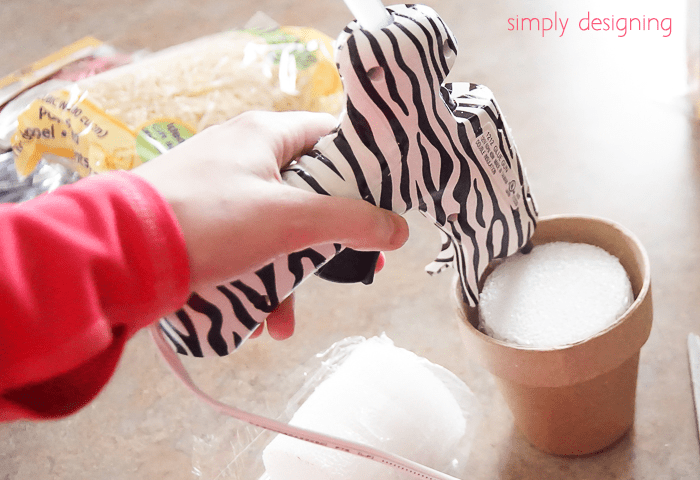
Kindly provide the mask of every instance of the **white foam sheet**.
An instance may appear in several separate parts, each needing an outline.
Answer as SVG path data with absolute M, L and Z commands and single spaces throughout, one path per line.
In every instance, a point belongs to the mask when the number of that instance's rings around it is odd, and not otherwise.
M 467 387 L 451 373 L 406 350 L 396 347 L 387 337 L 375 337 L 358 343 L 332 374 L 319 384 L 298 409 L 289 423 L 380 448 L 443 471 L 452 470 L 464 459 L 465 439 L 470 443 L 473 433 L 477 407 Z M 291 480 L 396 479 L 413 478 L 381 464 L 279 434 L 264 450 L 262 455 L 267 478 L 274 480 Z
M 479 304 L 481 328 L 489 335 L 500 340 L 520 345 L 541 348 L 562 346 L 579 342 L 591 337 L 613 325 L 632 303 L 634 297 L 628 276 L 618 259 L 599 247 L 581 243 L 553 242 L 534 247 L 530 253 L 513 255 L 496 267 L 486 280 L 480 296 Z

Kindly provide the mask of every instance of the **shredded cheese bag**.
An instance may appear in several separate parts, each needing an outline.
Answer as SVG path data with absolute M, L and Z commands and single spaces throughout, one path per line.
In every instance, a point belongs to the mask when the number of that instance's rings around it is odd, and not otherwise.
M 284 111 L 289 110 L 325 111 L 337 115 L 342 105 L 342 85 L 333 61 L 331 39 L 310 28 L 282 27 L 270 30 L 233 31 L 203 38 L 153 54 L 141 61 L 82 80 L 66 90 L 55 92 L 35 101 L 18 118 L 18 128 L 12 139 L 16 170 L 22 177 L 30 174 L 44 155 L 51 154 L 66 158 L 81 176 L 117 169 L 131 169 L 169 149 L 207 127 L 224 121 L 248 110 Z

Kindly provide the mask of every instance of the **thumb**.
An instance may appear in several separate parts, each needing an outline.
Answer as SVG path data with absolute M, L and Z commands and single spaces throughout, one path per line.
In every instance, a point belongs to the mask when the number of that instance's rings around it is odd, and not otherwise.
M 363 200 L 326 196 L 291 188 L 301 201 L 288 214 L 289 221 L 284 224 L 289 227 L 289 231 L 282 233 L 286 240 L 289 251 L 297 251 L 314 245 L 338 243 L 350 248 L 367 251 L 378 250 L 391 251 L 399 248 L 407 241 L 409 234 L 408 224 L 403 217 L 391 211 L 374 206 Z

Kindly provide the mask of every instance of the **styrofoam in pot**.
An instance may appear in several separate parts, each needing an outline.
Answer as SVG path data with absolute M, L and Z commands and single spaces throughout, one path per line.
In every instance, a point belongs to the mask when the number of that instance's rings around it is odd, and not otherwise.
M 513 414 L 515 424 L 533 445 L 548 453 L 571 456 L 589 454 L 602 450 L 622 437 L 634 424 L 636 385 L 640 350 L 650 334 L 653 316 L 649 259 L 643 246 L 631 232 L 612 221 L 588 216 L 561 216 L 540 217 L 532 241 L 534 245 L 558 241 L 590 244 L 602 248 L 619 259 L 630 279 L 635 300 L 616 323 L 586 340 L 569 345 L 553 348 L 534 348 L 507 343 L 490 337 L 478 330 L 478 309 L 468 307 L 461 298 L 460 289 L 456 288 L 460 328 L 469 356 L 494 375 L 501 392 Z M 479 286 L 490 273 L 491 269 L 485 272 Z

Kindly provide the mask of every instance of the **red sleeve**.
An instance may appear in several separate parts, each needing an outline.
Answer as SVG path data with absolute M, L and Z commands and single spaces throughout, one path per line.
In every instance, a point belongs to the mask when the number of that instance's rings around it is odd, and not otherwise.
M 0 421 L 24 418 L 53 418 L 73 413 L 94 398 L 113 373 L 125 343 L 136 331 L 184 304 L 188 294 L 189 264 L 183 235 L 169 205 L 149 183 L 134 174 L 119 172 L 90 177 L 22 204 L 0 206 Z

